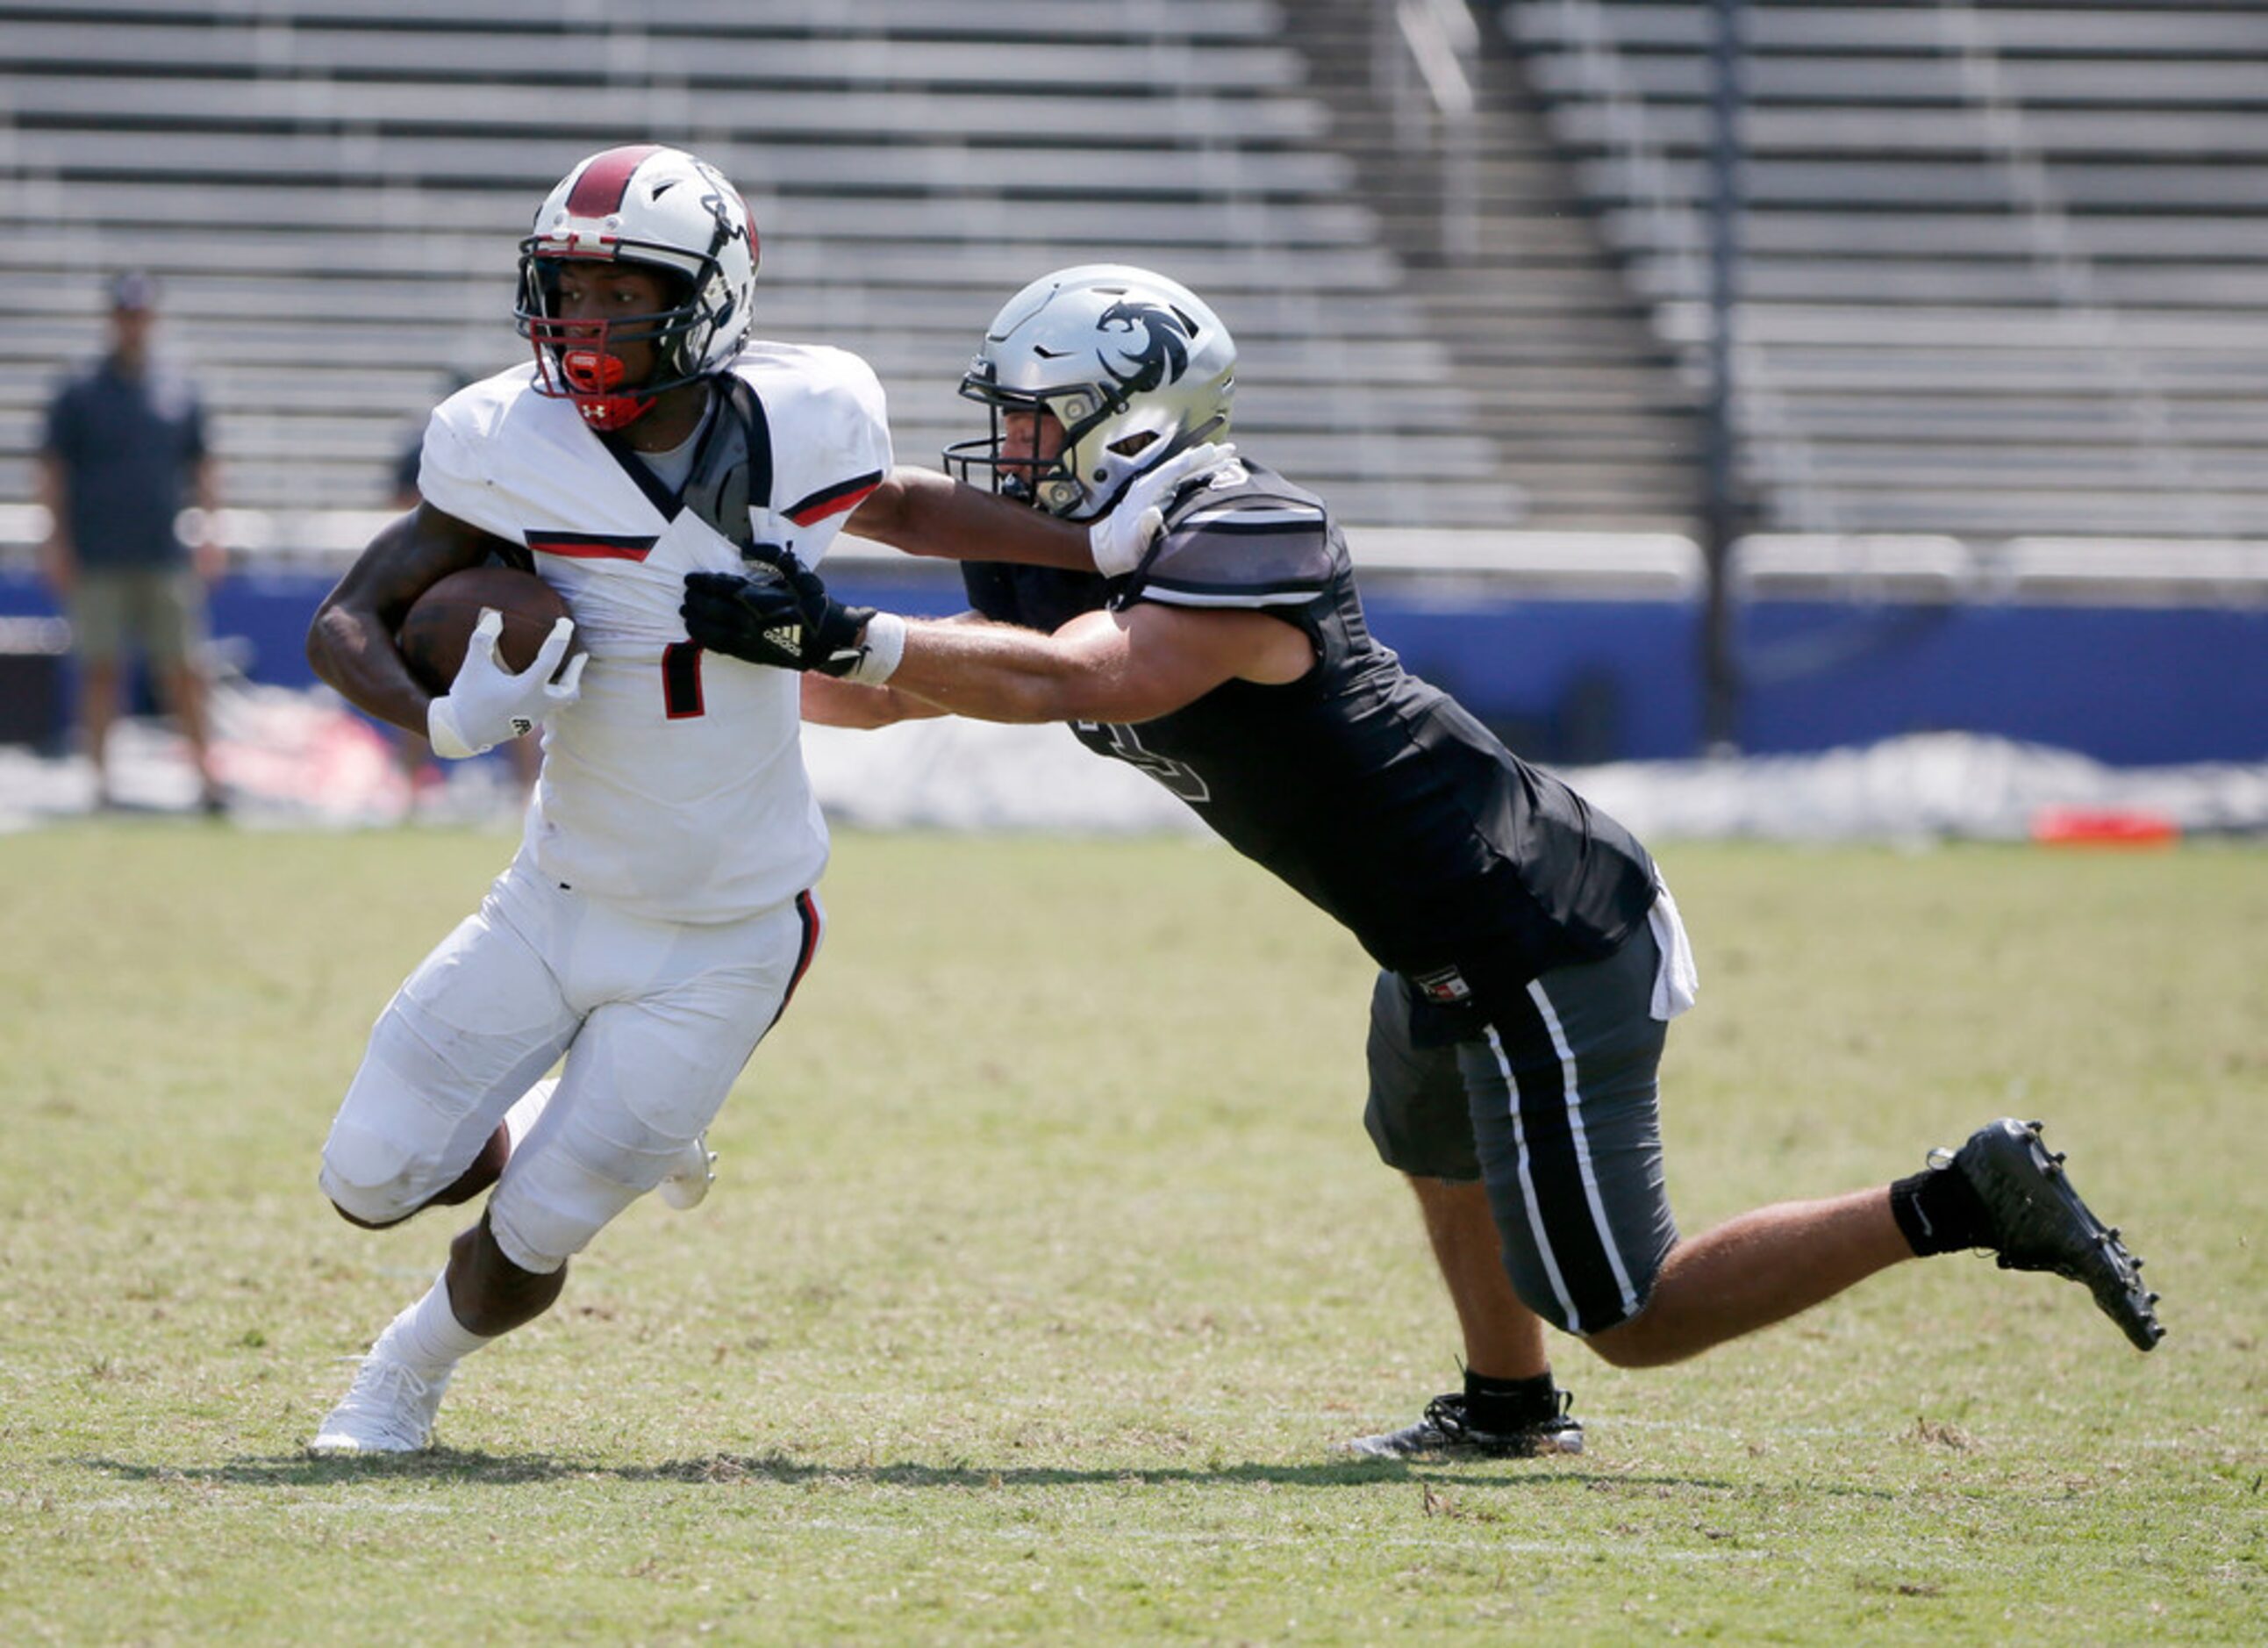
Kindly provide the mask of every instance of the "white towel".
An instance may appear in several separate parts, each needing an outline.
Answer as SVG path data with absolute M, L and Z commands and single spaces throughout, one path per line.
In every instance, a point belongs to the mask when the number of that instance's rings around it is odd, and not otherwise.
M 1697 972 L 1687 933 L 1675 901 L 1665 883 L 1657 882 L 1657 896 L 1647 920 L 1660 954 L 1653 985 L 1650 1007 L 1653 1018 L 1667 1023 L 1696 1005 L 1698 985 Z

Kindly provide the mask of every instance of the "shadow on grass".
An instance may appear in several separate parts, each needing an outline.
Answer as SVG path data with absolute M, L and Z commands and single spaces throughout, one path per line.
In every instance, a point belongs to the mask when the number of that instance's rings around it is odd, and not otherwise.
M 221 1464 L 181 1467 L 101 1459 L 80 1461 L 90 1469 L 128 1482 L 182 1482 L 267 1488 L 316 1488 L 365 1482 L 421 1481 L 499 1487 L 556 1481 L 610 1481 L 725 1487 L 821 1483 L 971 1490 L 1096 1485 L 1272 1484 L 1305 1487 L 1366 1486 L 1386 1481 L 1448 1480 L 1524 1489 L 1571 1482 L 1606 1491 L 1672 1489 L 1719 1492 L 1738 1491 L 1744 1484 L 1716 1476 L 1631 1474 L 1536 1461 L 1425 1461 L 1353 1460 L 1303 1465 L 1240 1464 L 1086 1469 L 805 1460 L 777 1452 L 756 1455 L 725 1454 L 649 1465 L 600 1464 L 543 1454 L 498 1454 L 438 1448 L 415 1454 L 362 1457 L 299 1453 L 240 1457 Z M 1891 1499 L 1887 1490 L 1815 1483 L 1819 1492 L 1839 1497 Z

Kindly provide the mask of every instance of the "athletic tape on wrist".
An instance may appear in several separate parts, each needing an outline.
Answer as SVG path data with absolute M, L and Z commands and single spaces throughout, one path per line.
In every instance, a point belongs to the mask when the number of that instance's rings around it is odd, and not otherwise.
M 893 613 L 877 612 L 866 624 L 862 656 L 847 678 L 861 684 L 881 685 L 893 675 L 903 658 L 909 628 L 905 619 Z

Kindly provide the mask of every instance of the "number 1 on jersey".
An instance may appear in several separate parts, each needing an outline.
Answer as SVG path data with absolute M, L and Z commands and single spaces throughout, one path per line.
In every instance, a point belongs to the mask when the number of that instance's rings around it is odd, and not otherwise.
M 669 720 L 699 717 L 704 713 L 702 674 L 703 648 L 689 640 L 668 644 L 664 650 L 662 666 L 666 713 Z

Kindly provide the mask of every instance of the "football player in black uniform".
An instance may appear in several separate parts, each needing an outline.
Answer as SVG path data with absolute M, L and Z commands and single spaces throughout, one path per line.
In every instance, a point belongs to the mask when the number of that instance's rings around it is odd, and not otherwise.
M 1539 1315 L 1622 1367 L 1666 1363 L 1787 1317 L 1914 1255 L 1986 1247 L 2007 1267 L 2051 1270 L 2080 1282 L 2141 1349 L 2161 1335 L 2135 1259 L 2079 1199 L 2034 1125 L 2003 1119 L 1896 1185 L 1760 1208 L 1695 1238 L 1679 1237 L 1665 1195 L 1655 1081 L 1668 1021 L 1692 1001 L 1693 966 L 1675 907 L 1640 843 L 1562 782 L 1518 758 L 1447 695 L 1410 675 L 1367 632 L 1344 540 L 1322 499 L 1207 438 L 1226 428 L 1235 350 L 1219 318 L 1185 287 L 1148 271 L 1100 264 L 1056 272 L 1021 291 L 994 320 L 962 390 L 992 410 L 992 436 L 950 449 L 947 466 L 1067 521 L 1093 522 L 1094 573 L 998 563 L 964 569 L 978 621 L 917 622 L 840 604 L 788 554 L 689 580 L 685 611 L 693 639 L 742 658 L 807 670 L 806 717 L 858 726 L 946 712 L 1003 721 L 1066 721 L 1089 749 L 1138 765 L 1188 802 L 1222 837 L 1342 922 L 1382 967 L 1371 1002 L 1368 1128 L 1384 1160 L 1410 1177 L 1465 1334 L 1467 1389 L 1437 1399 L 1416 1425 L 1350 1445 L 1369 1453 L 1576 1452 L 1582 1432 L 1554 1388 Z

